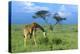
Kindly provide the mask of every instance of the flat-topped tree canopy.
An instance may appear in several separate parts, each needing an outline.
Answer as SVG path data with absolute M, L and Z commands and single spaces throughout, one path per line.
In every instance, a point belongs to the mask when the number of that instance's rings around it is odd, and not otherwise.
M 64 20 L 66 20 L 66 18 L 62 17 L 57 13 L 56 12 L 53 16 L 54 19 L 58 22 Z
M 45 20 L 46 17 L 50 15 L 50 12 L 46 10 L 39 10 L 41 11 L 37 11 L 33 17 L 34 18 L 41 18 Z

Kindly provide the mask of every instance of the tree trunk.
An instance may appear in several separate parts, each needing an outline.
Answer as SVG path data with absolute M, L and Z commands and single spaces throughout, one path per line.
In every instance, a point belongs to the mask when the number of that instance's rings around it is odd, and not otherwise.
M 48 24 L 48 20 L 45 18 L 42 19 L 45 21 L 45 22 L 47 26 L 50 26 L 48 27 L 52 32 L 53 28 L 52 26 L 49 22 Z

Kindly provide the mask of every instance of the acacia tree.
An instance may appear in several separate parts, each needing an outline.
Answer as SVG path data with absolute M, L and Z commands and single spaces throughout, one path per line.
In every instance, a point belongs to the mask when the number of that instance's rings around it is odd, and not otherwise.
M 48 24 L 48 22 L 46 18 L 50 15 L 50 12 L 45 10 L 39 10 L 41 11 L 37 11 L 33 17 L 34 18 L 42 18 L 45 22 L 46 23 Z
M 57 13 L 56 12 L 53 16 L 53 20 L 54 18 L 56 20 L 56 24 L 55 22 L 54 27 L 58 24 L 61 25 L 61 23 L 60 22 L 64 20 L 66 20 L 66 18 L 62 17 Z
M 63 20 L 66 20 L 66 18 L 62 17 L 57 13 L 56 12 L 53 16 L 53 20 L 54 18 L 56 20 L 56 24 L 54 25 L 59 24 L 61 24 L 59 23 Z

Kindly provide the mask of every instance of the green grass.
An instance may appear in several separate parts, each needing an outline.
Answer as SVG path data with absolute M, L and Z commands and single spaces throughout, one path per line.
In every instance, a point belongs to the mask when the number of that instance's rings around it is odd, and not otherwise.
M 22 30 L 24 26 L 25 25 L 19 25 L 15 24 L 17 25 L 12 25 L 11 28 L 11 45 L 12 49 L 10 50 L 14 53 L 21 52 L 28 52 L 43 51 L 58 50 L 64 50 L 73 49 L 77 49 L 78 47 L 78 34 L 77 25 L 65 25 L 59 26 L 58 24 L 56 27 L 55 26 L 53 31 L 50 31 L 48 28 L 48 26 L 44 26 L 45 28 L 46 31 L 47 29 L 47 35 L 48 39 L 45 39 L 43 36 L 41 31 L 39 29 L 36 34 L 37 35 L 36 38 L 37 42 L 37 46 L 34 45 L 33 38 L 32 39 L 28 39 L 27 42 L 26 48 L 25 46 L 24 48 L 24 43 L 23 38 L 24 40 L 23 34 L 23 30 Z

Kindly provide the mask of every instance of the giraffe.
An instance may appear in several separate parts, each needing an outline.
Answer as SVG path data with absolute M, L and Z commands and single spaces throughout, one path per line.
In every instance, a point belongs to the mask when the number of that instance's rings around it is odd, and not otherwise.
M 33 35 L 35 45 L 37 45 L 35 37 L 36 30 L 39 29 L 43 32 L 43 35 L 46 39 L 46 33 L 43 27 L 38 24 L 39 23 L 33 22 L 32 24 L 26 25 L 25 25 L 23 30 L 24 34 L 24 44 L 26 47 L 26 42 L 29 36 L 30 40 L 31 39 Z

